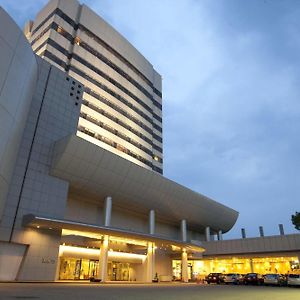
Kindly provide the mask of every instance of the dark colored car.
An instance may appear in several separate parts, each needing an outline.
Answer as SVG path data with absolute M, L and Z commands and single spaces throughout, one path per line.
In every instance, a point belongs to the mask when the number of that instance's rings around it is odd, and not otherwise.
M 245 285 L 251 284 L 256 285 L 262 285 L 264 283 L 264 279 L 263 276 L 257 273 L 247 273 L 244 277 L 244 279 L 243 280 Z
M 211 273 L 207 276 L 206 276 L 205 280 L 208 284 L 212 283 L 216 283 L 218 284 L 222 283 L 224 278 L 222 273 Z

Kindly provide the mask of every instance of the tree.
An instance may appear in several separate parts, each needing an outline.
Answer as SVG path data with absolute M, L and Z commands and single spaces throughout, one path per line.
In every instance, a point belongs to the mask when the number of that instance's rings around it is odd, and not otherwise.
M 295 214 L 291 216 L 291 220 L 293 224 L 297 230 L 300 230 L 300 212 L 296 212 Z

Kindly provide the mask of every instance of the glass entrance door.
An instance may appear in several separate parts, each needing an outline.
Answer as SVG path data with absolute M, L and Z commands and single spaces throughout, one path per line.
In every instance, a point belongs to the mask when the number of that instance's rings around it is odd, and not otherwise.
M 92 277 L 97 277 L 98 273 L 99 265 L 99 261 L 94 260 L 90 260 L 89 263 L 89 278 Z
M 128 263 L 113 262 L 109 262 L 108 265 L 108 276 L 109 280 L 114 281 L 129 281 L 130 279 L 130 264 Z

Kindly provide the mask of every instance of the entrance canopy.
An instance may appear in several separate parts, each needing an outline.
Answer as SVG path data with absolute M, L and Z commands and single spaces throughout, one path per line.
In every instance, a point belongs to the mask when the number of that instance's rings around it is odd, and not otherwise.
M 102 202 L 106 196 L 112 196 L 114 205 L 147 216 L 150 210 L 155 210 L 157 220 L 179 226 L 181 220 L 186 219 L 189 230 L 193 230 L 204 233 L 205 227 L 210 227 L 213 233 L 221 231 L 224 233 L 231 229 L 238 217 L 238 212 L 209 198 L 191 190 L 151 170 L 146 169 L 75 135 L 70 135 L 55 143 L 52 163 L 50 174 L 69 182 L 70 186 L 70 194 L 84 196 L 85 201 Z
M 142 233 L 120 229 L 118 228 L 101 226 L 66 220 L 37 216 L 30 214 L 23 217 L 23 225 L 39 229 L 54 230 L 56 229 L 61 230 L 67 235 L 83 236 L 100 240 L 106 235 L 122 238 L 128 242 L 134 244 L 138 244 L 142 245 L 141 242 L 153 242 L 158 245 L 164 245 L 165 250 L 172 250 L 172 252 L 180 252 L 184 248 L 189 253 L 200 253 L 206 250 L 198 244 L 190 243 L 186 243 L 178 240 L 170 239 L 161 236 Z

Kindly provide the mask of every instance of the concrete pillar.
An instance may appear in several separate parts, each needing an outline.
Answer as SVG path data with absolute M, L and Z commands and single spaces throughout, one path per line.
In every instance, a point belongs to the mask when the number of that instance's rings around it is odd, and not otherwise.
M 101 245 L 100 251 L 99 262 L 99 274 L 98 276 L 101 281 L 104 282 L 107 280 L 107 269 L 108 255 L 109 237 L 110 236 L 105 235 L 103 241 Z
M 249 261 L 250 263 L 250 272 L 253 273 L 254 271 L 253 261 L 251 257 Z
M 155 212 L 154 210 L 150 210 L 149 215 L 149 233 L 153 235 L 155 234 Z
M 155 275 L 155 244 L 151 242 L 148 242 L 147 256 L 146 267 L 146 282 L 152 282 L 153 279 Z
M 207 226 L 205 229 L 205 231 L 206 241 L 210 241 L 211 240 L 210 235 L 210 227 Z
M 222 231 L 223 230 L 219 230 L 217 236 L 218 240 L 221 241 L 223 240 Z
M 241 230 L 242 238 L 245 239 L 246 237 L 246 233 L 245 228 L 242 228 Z
M 260 237 L 264 237 L 264 233 L 263 226 L 259 226 L 259 229 Z
M 183 248 L 182 251 L 182 263 L 181 261 L 182 268 L 181 273 L 182 277 L 182 281 L 184 282 L 188 282 L 188 262 L 187 253 L 185 248 Z
M 182 221 L 181 219 L 181 233 L 182 241 L 185 242 L 187 241 L 187 222 L 184 218 Z
M 279 229 L 280 235 L 284 235 L 284 229 L 283 224 L 279 224 Z
M 112 203 L 112 197 L 109 197 L 109 196 L 105 198 L 104 205 L 104 226 L 110 226 L 111 224 L 111 219 Z

